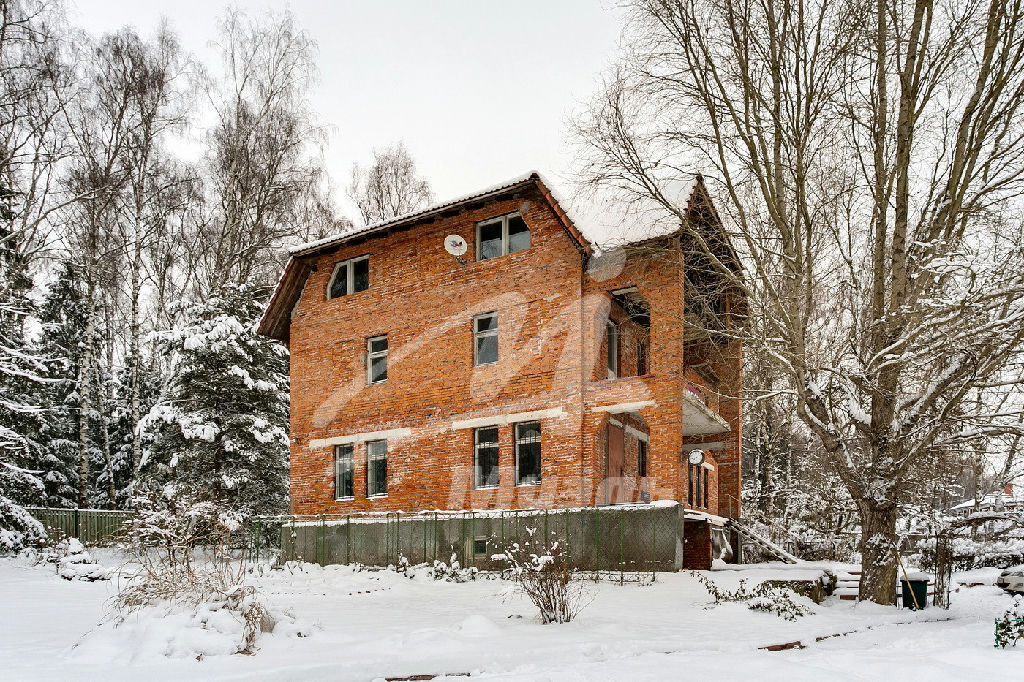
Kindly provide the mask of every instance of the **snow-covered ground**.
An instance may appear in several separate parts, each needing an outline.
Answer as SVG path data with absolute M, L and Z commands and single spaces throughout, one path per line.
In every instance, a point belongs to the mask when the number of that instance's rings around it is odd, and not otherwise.
M 706 609 L 710 600 L 704 588 L 689 574 L 661 574 L 652 585 L 601 583 L 593 587 L 593 601 L 572 624 L 540 625 L 534 610 L 503 581 L 482 579 L 465 583 L 435 582 L 421 571 L 413 580 L 393 572 L 307 565 L 271 571 L 255 579 L 271 607 L 291 609 L 310 636 L 295 637 L 296 627 L 261 638 L 257 654 L 175 658 L 166 658 L 168 631 L 130 620 L 116 629 L 104 621 L 118 582 L 65 582 L 49 567 L 38 567 L 20 559 L 0 559 L 0 676 L 5 680 L 172 680 L 188 679 L 359 680 L 443 673 L 504 680 L 587 680 L 722 679 L 797 680 L 810 679 L 875 680 L 1014 679 L 1024 668 L 1024 649 L 993 649 L 993 619 L 1008 607 L 1012 599 L 991 585 L 960 590 L 949 612 L 932 608 L 919 612 L 832 600 L 814 608 L 815 614 L 791 622 L 732 603 Z M 817 576 L 813 569 L 766 566 L 710 573 L 722 587 L 734 587 L 740 578 Z M 758 648 L 798 640 L 806 644 L 805 649 L 771 652 Z M 971 580 L 993 581 L 997 570 L 972 573 Z M 815 638 L 850 632 L 819 641 Z

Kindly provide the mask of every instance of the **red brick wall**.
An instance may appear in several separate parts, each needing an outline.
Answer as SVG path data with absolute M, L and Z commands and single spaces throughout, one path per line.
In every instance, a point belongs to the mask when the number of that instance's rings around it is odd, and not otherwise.
M 321 257 L 300 298 L 291 327 L 291 493 L 295 513 L 339 513 L 368 510 L 579 504 L 580 382 L 579 309 L 582 258 L 547 203 L 534 194 L 502 200 L 406 230 L 346 245 L 334 253 Z M 501 426 L 500 490 L 472 492 L 473 428 L 452 430 L 452 421 L 561 407 L 561 418 L 542 420 L 544 481 L 540 487 L 513 488 L 512 426 Z M 334 501 L 333 446 L 322 442 L 338 436 L 399 428 L 413 429 L 406 439 L 389 439 L 388 497 L 365 500 L 365 445 L 355 445 L 355 500 Z M 531 249 L 480 263 L 473 260 L 476 221 L 520 209 L 531 229 Z M 370 253 L 370 289 L 327 301 L 326 287 L 336 262 Z M 499 313 L 499 363 L 483 367 L 473 367 L 472 315 L 493 310 Z M 367 337 L 384 334 L 389 338 L 388 381 L 367 386 L 362 358 Z M 447 234 L 461 234 L 470 246 L 466 265 L 459 265 L 441 244 Z
M 291 326 L 291 494 L 294 513 L 307 514 L 397 510 L 574 506 L 600 503 L 600 486 L 604 473 L 604 431 L 610 413 L 591 409 L 622 403 L 641 403 L 639 430 L 650 432 L 647 489 L 652 499 L 686 500 L 682 402 L 687 377 L 684 369 L 682 256 L 674 240 L 666 240 L 667 250 L 653 253 L 643 250 L 585 267 L 583 258 L 543 197 L 529 191 L 418 225 L 343 245 L 338 251 L 320 257 L 296 307 Z M 560 410 L 542 419 L 542 483 L 537 486 L 514 486 L 514 427 L 507 419 L 499 425 L 500 479 L 498 489 L 473 490 L 474 428 L 453 428 L 453 423 L 544 410 Z M 605 380 L 604 327 L 611 305 L 610 291 L 635 285 L 652 308 L 648 376 Z M 355 500 L 334 500 L 334 443 L 340 437 L 388 430 L 388 496 L 366 499 L 366 445 L 354 443 Z M 477 221 L 520 210 L 531 230 L 530 249 L 484 262 L 474 261 Z M 326 285 L 337 262 L 370 253 L 370 289 L 327 301 Z M 473 315 L 494 310 L 499 314 L 499 363 L 484 367 L 473 367 Z M 389 341 L 388 381 L 367 386 L 363 356 L 367 337 L 386 334 Z M 470 246 L 463 265 L 442 249 L 447 234 L 460 234 Z M 636 366 L 631 350 L 624 347 L 624 371 Z M 635 443 L 627 439 L 627 461 L 635 458 Z M 627 339 L 636 332 L 625 324 Z

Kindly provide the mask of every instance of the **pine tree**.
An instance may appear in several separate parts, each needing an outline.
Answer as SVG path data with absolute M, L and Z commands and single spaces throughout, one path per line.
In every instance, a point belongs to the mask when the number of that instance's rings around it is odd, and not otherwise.
M 42 525 L 25 510 L 23 506 L 41 503 L 44 488 L 36 463 L 40 450 L 37 438 L 43 408 L 37 399 L 38 388 L 44 383 L 45 363 L 28 341 L 25 326 L 32 306 L 28 296 L 32 283 L 28 275 L 25 261 L 16 247 L 17 235 L 5 227 L 8 215 L 0 218 L 0 551 L 20 549 L 25 544 L 42 538 L 45 534 Z
M 255 333 L 255 322 L 263 309 L 257 286 L 245 285 L 238 287 L 224 286 L 222 295 L 200 303 L 188 304 L 182 316 L 183 322 L 171 330 L 157 333 L 160 351 L 172 359 L 171 379 L 160 400 L 143 420 L 147 440 L 141 470 L 148 480 L 196 499 L 210 499 L 223 509 L 248 514 L 281 512 L 287 507 L 288 423 L 287 350 Z
M 48 376 L 50 380 L 45 392 L 48 416 L 41 430 L 42 451 L 40 461 L 46 493 L 46 506 L 75 508 L 78 483 L 78 382 L 86 314 L 83 289 L 79 276 L 72 263 L 66 262 L 49 290 L 39 312 L 42 333 L 40 341 L 41 350 L 50 360 Z

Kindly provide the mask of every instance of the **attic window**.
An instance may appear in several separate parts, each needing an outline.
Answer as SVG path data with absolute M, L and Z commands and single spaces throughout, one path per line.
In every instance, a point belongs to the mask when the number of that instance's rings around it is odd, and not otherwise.
M 530 245 L 530 231 L 523 218 L 518 212 L 483 221 L 477 224 L 477 260 L 485 260 L 502 256 L 528 249 Z
M 328 299 L 338 298 L 353 293 L 364 291 L 369 288 L 369 255 L 359 257 L 340 262 L 335 267 L 328 285 Z

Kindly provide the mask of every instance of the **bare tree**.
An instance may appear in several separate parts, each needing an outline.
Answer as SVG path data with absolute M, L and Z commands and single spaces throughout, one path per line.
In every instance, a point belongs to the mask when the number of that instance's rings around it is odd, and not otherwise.
M 352 181 L 348 191 L 350 196 L 357 206 L 364 225 L 381 222 L 422 209 L 435 201 L 428 180 L 417 175 L 415 162 L 402 141 L 383 150 L 373 149 L 373 162 L 366 169 L 355 163 L 352 173 Z
M 272 282 L 280 266 L 278 249 L 289 240 L 302 239 L 320 228 L 295 219 L 307 207 L 309 194 L 323 193 L 325 175 L 313 152 L 323 137 L 308 108 L 308 93 L 315 80 L 315 42 L 296 26 L 292 14 L 270 15 L 256 21 L 232 9 L 221 24 L 221 48 L 225 71 L 223 82 L 213 85 L 210 93 L 217 119 L 210 138 L 209 175 L 214 207 L 204 229 L 206 279 L 209 290 L 217 290 L 222 284 L 255 281 L 265 284 Z
M 67 202 L 59 193 L 56 180 L 61 164 L 71 153 L 62 112 L 63 103 L 69 95 L 71 76 L 62 53 L 62 9 L 59 3 L 31 0 L 20 1 L 0 2 L 0 213 L 0 247 L 16 253 L 21 275 L 25 275 L 32 263 L 47 246 L 51 238 L 48 219 Z
M 192 177 L 176 172 L 167 157 L 165 149 L 167 134 L 184 125 L 192 90 L 188 71 L 192 66 L 165 23 L 161 23 L 152 42 L 148 43 L 132 33 L 125 32 L 122 58 L 128 66 L 122 86 L 127 93 L 132 120 L 123 164 L 127 178 L 127 194 L 123 211 L 126 219 L 119 221 L 128 272 L 127 295 L 129 308 L 127 328 L 128 398 L 129 420 L 132 425 L 131 442 L 132 477 L 137 476 L 141 454 L 140 432 L 137 426 L 141 418 L 141 338 L 144 332 L 141 313 L 145 268 L 144 258 L 151 247 L 169 237 L 168 216 L 188 195 L 180 186 L 192 182 Z
M 1020 0 L 969 0 L 965 2 L 828 2 L 824 0 L 634 0 L 625 39 L 631 50 L 578 127 L 586 152 L 585 182 L 614 192 L 632 208 L 675 221 L 686 232 L 684 180 L 699 170 L 721 191 L 720 215 L 748 266 L 745 279 L 734 278 L 764 333 L 757 339 L 785 373 L 797 413 L 828 458 L 858 508 L 861 524 L 862 596 L 884 604 L 895 601 L 895 525 L 900 506 L 922 492 L 913 488 L 915 469 L 972 441 L 1020 427 L 985 396 L 1024 338 L 1024 285 L 1018 199 L 1024 172 L 1024 11 Z M 981 409 L 963 409 L 979 391 Z M 716 263 L 724 278 L 732 276 L 725 263 Z

